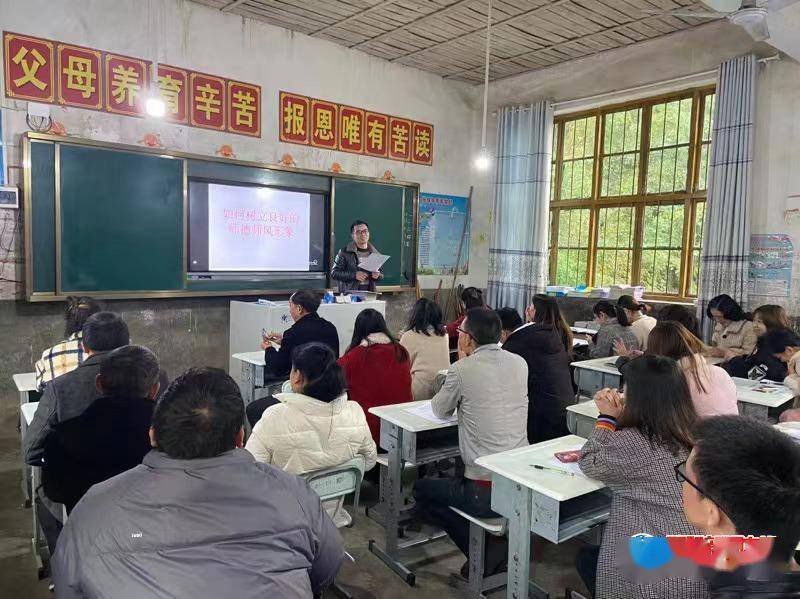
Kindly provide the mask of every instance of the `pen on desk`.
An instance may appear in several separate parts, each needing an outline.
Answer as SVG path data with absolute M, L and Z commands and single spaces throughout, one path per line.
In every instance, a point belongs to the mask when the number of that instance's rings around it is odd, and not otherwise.
M 349 552 L 345 551 L 344 554 L 346 558 L 347 558 L 354 563 L 357 561 L 355 559 Z
M 558 468 L 554 468 L 537 464 L 529 464 L 534 468 L 539 470 L 548 471 L 559 473 L 565 475 L 574 477 L 576 475 L 572 472 L 566 471 Z

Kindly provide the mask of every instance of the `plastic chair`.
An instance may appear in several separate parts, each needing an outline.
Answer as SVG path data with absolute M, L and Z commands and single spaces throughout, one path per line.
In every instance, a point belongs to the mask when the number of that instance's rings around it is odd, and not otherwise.
M 308 473 L 303 476 L 312 488 L 319 496 L 327 512 L 331 506 L 335 506 L 333 521 L 338 528 L 352 527 L 358 509 L 361 485 L 365 468 L 365 461 L 362 455 L 356 457 L 340 465 L 325 469 Z M 335 581 L 331 589 L 338 595 L 346 599 L 352 599 L 352 595 Z M 345 497 L 353 493 L 353 515 L 343 508 Z

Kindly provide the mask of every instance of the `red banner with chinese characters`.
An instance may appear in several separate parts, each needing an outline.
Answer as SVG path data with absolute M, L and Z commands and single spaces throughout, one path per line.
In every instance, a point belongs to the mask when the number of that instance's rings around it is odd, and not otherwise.
M 104 63 L 104 70 L 106 85 L 105 97 L 106 101 L 106 111 L 131 116 L 143 116 L 145 112 L 145 104 L 149 90 L 148 74 L 150 70 L 150 62 L 124 56 L 106 53 Z
M 58 96 L 57 100 L 59 104 L 97 110 L 103 110 L 102 69 L 102 53 L 96 50 L 65 44 L 59 44 L 57 50 Z
M 260 112 L 259 108 L 261 104 L 261 93 L 260 86 L 229 80 L 227 100 L 228 112 L 228 127 L 231 131 L 245 135 L 260 137 L 261 133 Z
M 157 81 L 160 95 L 165 103 L 165 119 L 178 124 L 188 124 L 189 73 L 183 69 L 159 63 Z
M 428 165 L 432 165 L 433 157 L 432 149 L 433 131 L 433 126 L 429 124 L 414 122 L 412 126 L 411 157 L 411 161 L 418 164 Z
M 160 64 L 156 78 L 153 73 L 154 67 L 150 61 L 51 40 L 3 32 L 5 92 L 8 98 L 92 109 L 128 116 L 145 117 L 145 104 L 155 79 L 159 94 L 166 106 L 165 119 L 174 123 L 257 137 L 261 137 L 261 86 Z
M 338 124 L 338 120 L 339 108 L 337 104 L 311 99 L 311 145 L 335 150 L 337 146 L 338 133 L 339 129 Z
M 308 144 L 310 139 L 309 124 L 310 103 L 307 97 L 281 92 L 279 106 L 279 137 L 280 141 L 306 145 Z
M 411 137 L 412 121 L 396 117 L 391 117 L 389 123 L 389 158 L 396 160 L 401 160 L 406 161 L 410 160 L 411 152 Z
M 226 84 L 225 80 L 214 76 L 193 72 L 190 75 L 189 99 L 190 103 L 190 122 L 193 126 L 217 130 L 225 130 L 226 117 Z
M 9 98 L 53 103 L 55 96 L 55 88 L 54 65 L 55 61 L 54 44 L 48 40 L 29 37 L 6 32 L 4 36 L 4 46 L 5 94 Z
M 340 106 L 339 111 L 339 124 L 338 149 L 342 151 L 361 154 L 364 150 L 364 111 L 360 109 L 348 106 Z
M 433 164 L 434 127 L 430 124 L 384 114 L 283 91 L 279 92 L 279 141 L 384 158 L 429 166 Z
M 371 112 L 366 112 L 365 119 L 365 154 L 372 156 L 387 158 L 388 152 L 389 116 Z

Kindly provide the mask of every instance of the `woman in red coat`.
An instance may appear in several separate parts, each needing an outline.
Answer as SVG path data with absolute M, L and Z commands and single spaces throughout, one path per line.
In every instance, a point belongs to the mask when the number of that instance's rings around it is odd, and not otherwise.
M 352 341 L 347 351 L 338 361 L 344 370 L 348 383 L 348 398 L 360 404 L 366 415 L 367 421 L 374 440 L 379 443 L 380 425 L 379 418 L 369 413 L 369 408 L 373 407 L 407 402 L 412 400 L 411 382 L 411 364 L 408 352 L 389 332 L 384 317 L 375 309 L 365 309 L 356 318 Z

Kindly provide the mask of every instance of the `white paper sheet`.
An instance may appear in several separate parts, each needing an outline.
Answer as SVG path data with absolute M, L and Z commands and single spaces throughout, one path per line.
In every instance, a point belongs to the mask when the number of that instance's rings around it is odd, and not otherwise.
M 360 259 L 358 264 L 359 268 L 369 272 L 377 272 L 390 257 L 389 255 L 383 255 L 377 252 L 370 253 L 370 255 Z
M 457 416 L 456 414 L 446 419 L 440 419 L 432 411 L 431 403 L 429 402 L 423 404 L 408 408 L 407 412 L 415 415 L 431 422 L 438 424 L 452 424 L 457 422 Z

